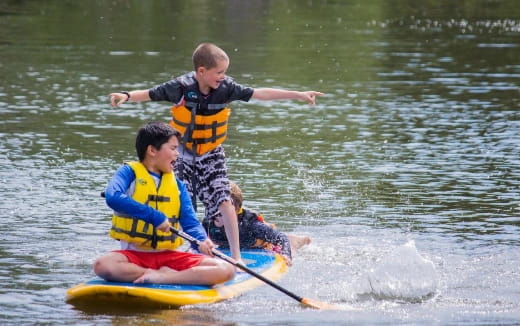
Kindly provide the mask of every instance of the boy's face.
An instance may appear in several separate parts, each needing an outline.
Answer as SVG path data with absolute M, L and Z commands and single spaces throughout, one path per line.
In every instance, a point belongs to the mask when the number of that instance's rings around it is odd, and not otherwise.
M 208 69 L 204 67 L 199 67 L 197 71 L 197 75 L 200 89 L 203 93 L 207 93 L 211 89 L 217 89 L 222 81 L 226 78 L 226 72 L 229 66 L 229 60 L 217 60 L 217 66 L 212 68 Z
M 152 148 L 153 156 L 153 168 L 154 172 L 164 173 L 168 173 L 173 171 L 173 164 L 177 159 L 179 154 L 178 149 L 179 143 L 177 137 L 171 136 L 167 143 L 162 144 L 159 150 Z

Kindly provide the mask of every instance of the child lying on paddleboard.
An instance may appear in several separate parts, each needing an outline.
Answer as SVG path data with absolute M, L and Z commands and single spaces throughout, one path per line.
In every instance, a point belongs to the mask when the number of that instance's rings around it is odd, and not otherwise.
M 243 195 L 241 190 L 237 184 L 230 182 L 231 198 L 234 207 L 238 218 L 238 222 L 240 245 L 241 248 L 262 248 L 266 250 L 278 253 L 285 259 L 288 266 L 292 266 L 292 252 L 311 242 L 311 238 L 307 236 L 301 236 L 290 234 L 286 234 L 276 229 L 275 225 L 266 222 L 261 214 L 243 207 Z M 229 247 L 223 224 L 218 213 L 212 217 L 205 217 L 202 223 L 210 238 L 215 244 L 221 247 Z

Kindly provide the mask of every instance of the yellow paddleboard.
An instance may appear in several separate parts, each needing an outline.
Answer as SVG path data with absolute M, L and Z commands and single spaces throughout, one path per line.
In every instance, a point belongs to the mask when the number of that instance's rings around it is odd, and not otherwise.
M 136 306 L 140 307 L 173 308 L 185 305 L 204 304 L 212 303 L 235 297 L 245 292 L 253 289 L 263 284 L 263 282 L 245 272 L 236 272 L 235 278 L 227 283 L 211 286 L 168 284 L 140 284 L 113 282 L 108 282 L 101 279 L 96 279 L 74 286 L 67 291 L 66 298 L 67 302 L 79 308 L 86 307 L 109 305 Z M 281 256 L 257 249 L 241 250 L 242 259 L 248 268 L 273 281 L 280 279 L 285 272 L 287 267 Z

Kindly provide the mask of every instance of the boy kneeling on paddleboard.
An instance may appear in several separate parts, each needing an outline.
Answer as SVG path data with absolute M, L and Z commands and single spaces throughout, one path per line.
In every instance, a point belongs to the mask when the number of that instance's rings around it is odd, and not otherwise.
M 213 258 L 214 244 L 207 236 L 197 217 L 184 183 L 176 178 L 173 171 L 173 165 L 179 154 L 178 150 L 180 133 L 167 124 L 160 122 L 151 122 L 138 129 L 135 145 L 139 161 L 126 163 L 117 170 L 105 190 L 106 204 L 114 210 L 110 236 L 120 242 L 122 249 L 110 252 L 97 259 L 94 264 L 94 272 L 100 277 L 108 281 L 143 283 L 187 284 L 210 285 L 226 282 L 234 277 L 234 267 L 224 261 Z M 181 229 L 201 242 L 197 250 L 207 255 L 184 252 L 175 250 L 182 244 L 182 239 L 169 231 L 171 226 Z

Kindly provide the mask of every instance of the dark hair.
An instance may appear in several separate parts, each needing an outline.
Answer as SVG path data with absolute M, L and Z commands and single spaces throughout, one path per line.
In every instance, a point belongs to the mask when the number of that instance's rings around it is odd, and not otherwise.
M 200 43 L 194 51 L 192 58 L 195 71 L 200 67 L 204 67 L 210 69 L 216 67 L 219 61 L 224 60 L 230 61 L 228 57 L 224 50 L 215 45 L 211 43 Z
M 136 135 L 135 145 L 136 151 L 139 161 L 143 161 L 148 147 L 150 145 L 159 150 L 163 144 L 168 142 L 172 136 L 176 136 L 179 140 L 181 133 L 169 125 L 163 122 L 150 122 L 140 127 Z

